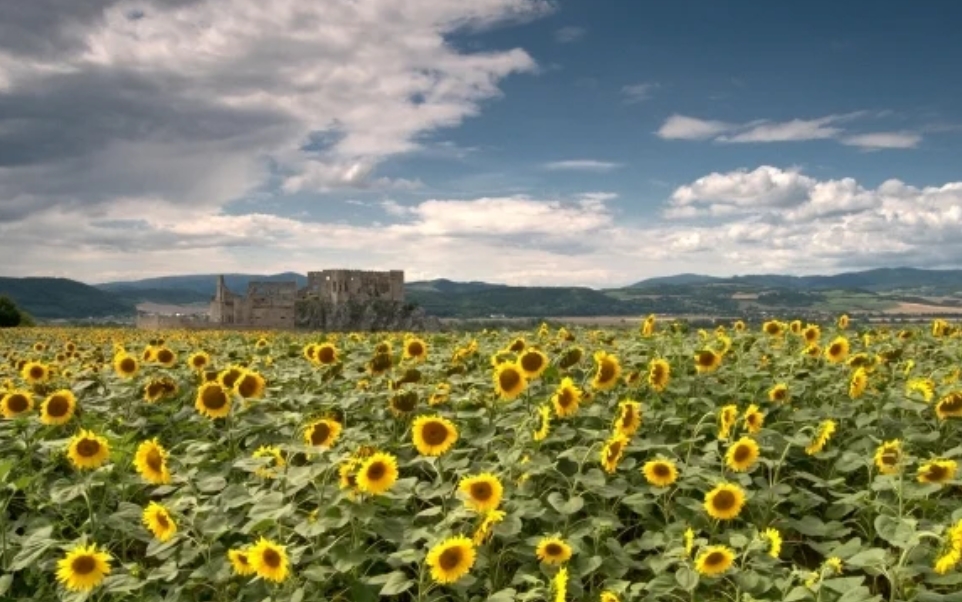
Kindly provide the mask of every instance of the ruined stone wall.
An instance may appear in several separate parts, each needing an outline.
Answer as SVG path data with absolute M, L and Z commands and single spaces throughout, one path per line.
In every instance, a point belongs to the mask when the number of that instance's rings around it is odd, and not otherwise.
M 295 304 L 297 297 L 297 287 L 296 282 L 250 282 L 248 288 L 247 295 L 235 313 L 236 323 L 265 328 L 289 328 L 293 326 L 295 313 Z
M 209 323 L 204 319 L 195 315 L 191 316 L 178 316 L 154 314 L 138 315 L 136 319 L 136 328 L 149 330 L 166 329 L 194 328 L 200 326 L 205 326 Z
M 308 272 L 307 293 L 327 302 L 337 304 L 378 300 L 403 301 L 403 289 L 404 275 L 403 271 L 324 270 L 319 272 Z

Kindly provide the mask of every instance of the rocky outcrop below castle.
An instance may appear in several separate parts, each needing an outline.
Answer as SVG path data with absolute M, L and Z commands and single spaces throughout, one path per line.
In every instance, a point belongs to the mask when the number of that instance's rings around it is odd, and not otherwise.
M 427 315 L 422 308 L 404 302 L 384 300 L 354 301 L 336 304 L 317 298 L 297 300 L 295 307 L 295 323 L 298 328 L 331 331 L 440 331 L 441 324 L 437 317 Z

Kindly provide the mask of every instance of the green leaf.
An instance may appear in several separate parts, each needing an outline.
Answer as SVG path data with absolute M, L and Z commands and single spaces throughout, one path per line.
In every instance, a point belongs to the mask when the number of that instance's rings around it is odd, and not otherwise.
M 861 552 L 849 558 L 845 564 L 856 568 L 877 567 L 885 565 L 886 555 L 885 550 L 878 548 L 871 548 Z
M 15 555 L 7 569 L 12 572 L 21 570 L 33 564 L 51 547 L 57 542 L 50 537 L 53 531 L 53 526 L 45 526 L 33 531 L 22 540 L 20 551 Z
M 221 476 L 211 476 L 199 481 L 196 486 L 198 490 L 204 493 L 215 493 L 221 491 L 227 486 L 227 482 L 225 478 Z
M 698 573 L 686 566 L 682 566 L 675 573 L 675 580 L 682 589 L 691 592 L 697 587 L 699 580 Z
M 415 585 L 415 581 L 409 578 L 407 574 L 402 571 L 394 571 L 388 575 L 386 580 L 379 593 L 380 596 L 392 596 L 400 594 Z
M 904 549 L 914 546 L 918 539 L 916 535 L 916 524 L 914 520 L 888 516 L 886 515 L 881 515 L 876 517 L 874 524 L 876 530 L 879 536 L 894 546 Z
M 575 513 L 581 510 L 584 505 L 584 499 L 579 496 L 574 496 L 566 501 L 561 494 L 557 492 L 553 492 L 548 495 L 547 501 L 560 513 L 566 515 Z
M 492 594 L 486 599 L 486 602 L 514 602 L 517 594 L 517 590 L 510 588 L 506 588 Z
M 0 596 L 4 595 L 9 589 L 13 579 L 13 574 L 5 574 L 0 577 Z
M 783 602 L 798 602 L 804 600 L 808 600 L 814 597 L 811 591 L 807 588 L 803 586 L 796 586 L 783 598 Z

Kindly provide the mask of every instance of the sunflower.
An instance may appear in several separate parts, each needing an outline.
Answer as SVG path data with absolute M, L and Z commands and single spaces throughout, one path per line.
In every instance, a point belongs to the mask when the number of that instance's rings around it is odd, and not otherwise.
M 695 567 L 698 573 L 708 576 L 714 576 L 719 575 L 727 571 L 733 564 L 735 557 L 735 552 L 726 546 L 717 545 L 708 547 L 699 554 L 695 563 Z
M 57 579 L 68 590 L 78 592 L 87 592 L 98 586 L 111 571 L 109 554 L 98 549 L 96 544 L 85 545 L 79 545 L 71 549 L 65 556 L 57 562 Z
M 633 436 L 641 426 L 642 418 L 641 404 L 635 401 L 625 400 L 618 404 L 618 415 L 614 422 L 614 431 L 622 434 L 627 437 Z
M 39 384 L 45 382 L 50 379 L 51 373 L 50 368 L 42 363 L 33 361 L 28 361 L 21 367 L 21 376 L 28 384 Z
M 12 390 L 3 395 L 0 399 L 0 411 L 7 420 L 29 412 L 33 409 L 34 405 L 33 397 L 28 391 L 16 390 Z
M 694 530 L 689 526 L 684 533 L 684 543 L 686 555 L 687 557 L 691 557 L 694 547 L 695 534 Z
M 567 349 L 561 356 L 558 362 L 558 366 L 562 369 L 568 369 L 580 363 L 584 356 L 584 351 L 582 347 L 574 346 Z
M 538 378 L 547 369 L 549 362 L 547 356 L 539 350 L 529 347 L 522 352 L 518 357 L 517 364 L 525 374 L 526 378 L 531 379 Z
M 302 349 L 302 354 L 305 359 L 312 362 L 316 362 L 316 355 L 318 344 L 316 343 L 311 343 L 306 345 Z
M 859 367 L 851 375 L 849 386 L 849 395 L 851 399 L 857 399 L 863 395 L 868 385 L 868 376 L 864 367 Z
M 125 353 L 119 353 L 114 357 L 113 366 L 116 374 L 122 378 L 131 378 L 135 376 L 139 370 L 139 363 L 135 357 Z
M 68 444 L 67 456 L 72 465 L 78 469 L 95 469 L 100 467 L 109 459 L 110 451 L 109 443 L 105 438 L 85 429 L 81 429 L 79 433 L 73 436 Z
M 244 370 L 243 374 L 237 379 L 234 385 L 234 391 L 244 399 L 257 399 L 263 397 L 266 387 L 266 382 L 263 376 L 256 372 L 251 370 Z
M 738 407 L 734 404 L 729 404 L 721 408 L 719 412 L 719 428 L 718 439 L 723 440 L 727 440 L 729 437 L 732 429 L 736 424 L 738 416 Z
M 832 420 L 825 420 L 820 424 L 817 432 L 810 444 L 805 449 L 806 454 L 810 455 L 814 455 L 822 451 L 836 429 L 836 423 Z
M 921 394 L 926 403 L 930 403 L 934 397 L 935 393 L 935 383 L 930 378 L 918 378 L 910 380 L 907 384 L 907 393 L 917 392 L 917 393 Z
M 897 472 L 903 457 L 901 441 L 897 439 L 885 442 L 877 448 L 874 457 L 874 462 L 876 466 L 881 474 L 893 474 Z
M 458 430 L 453 422 L 440 416 L 419 416 L 414 421 L 412 427 L 412 434 L 413 442 L 419 453 L 426 456 L 441 456 L 449 450 L 458 439 Z
M 763 540 L 769 542 L 769 555 L 773 558 L 778 558 L 782 547 L 783 540 L 779 531 L 774 528 L 768 528 L 760 534 L 762 539 Z
M 271 479 L 277 477 L 277 469 L 282 468 L 287 465 L 282 452 L 277 446 L 261 446 L 253 452 L 252 458 L 256 459 L 263 458 L 269 458 L 270 462 L 256 469 L 255 473 L 259 476 L 266 479 Z
M 430 568 L 432 577 L 437 583 L 446 584 L 455 583 L 471 570 L 476 560 L 476 553 L 473 542 L 465 536 L 460 535 L 445 539 L 431 548 L 426 557 L 426 563 Z
M 427 357 L 428 351 L 427 344 L 422 339 L 415 337 L 409 337 L 404 343 L 404 350 L 403 357 L 406 359 L 412 359 L 419 362 L 424 361 Z
M 248 576 L 254 574 L 256 570 L 251 563 L 249 556 L 249 549 L 230 549 L 228 552 L 228 558 L 232 566 L 234 573 L 240 576 Z
M 152 363 L 155 359 L 156 351 L 153 345 L 148 345 L 143 351 L 141 356 L 141 360 L 145 363 Z
M 705 495 L 704 507 L 710 517 L 720 520 L 730 520 L 736 518 L 740 513 L 745 503 L 745 494 L 741 487 L 736 484 L 730 483 L 720 483 Z
M 789 399 L 789 391 L 787 385 L 783 383 L 778 383 L 768 390 L 768 400 L 774 403 L 783 403 Z
M 937 417 L 941 420 L 945 420 L 951 417 L 962 417 L 962 392 L 955 391 L 943 396 L 936 405 L 935 409 Z
M 472 537 L 472 541 L 476 547 L 481 545 L 491 536 L 493 528 L 498 524 L 502 522 L 506 515 L 505 512 L 498 510 L 492 510 L 484 513 L 483 518 Z
M 145 481 L 157 485 L 170 483 L 170 473 L 166 464 L 167 452 L 160 444 L 156 438 L 143 442 L 139 445 L 135 454 L 134 463 L 135 469 Z
M 656 317 L 654 314 L 649 314 L 642 323 L 640 328 L 640 332 L 641 336 L 645 337 L 649 337 L 653 335 L 655 331 Z
M 694 355 L 696 369 L 698 373 L 709 373 L 714 371 L 721 365 L 721 356 L 711 349 L 705 348 Z
M 459 484 L 459 491 L 466 497 L 465 504 L 471 509 L 481 513 L 497 509 L 501 502 L 503 495 L 503 487 L 499 479 L 491 473 L 481 473 L 481 474 L 462 478 Z
M 210 356 L 206 353 L 202 351 L 198 351 L 189 356 L 188 361 L 188 365 L 194 370 L 199 371 L 205 369 L 210 363 Z
M 834 339 L 825 349 L 825 355 L 828 360 L 833 363 L 840 363 L 845 361 L 849 355 L 850 345 L 848 339 L 844 337 L 840 336 Z
M 199 388 L 195 403 L 195 409 L 200 413 L 207 416 L 211 419 L 222 418 L 228 416 L 231 406 L 231 399 L 229 391 L 221 384 L 217 382 L 209 382 L 204 384 Z
M 374 495 L 379 495 L 388 491 L 394 484 L 398 477 L 397 460 L 393 454 L 382 452 L 376 452 L 362 462 L 355 477 L 357 487 L 360 491 Z
M 747 436 L 744 436 L 730 446 L 725 455 L 725 462 L 729 469 L 738 472 L 744 472 L 750 470 L 752 466 L 756 463 L 759 457 L 759 446 L 753 439 Z
M 592 380 L 592 387 L 603 391 L 613 389 L 618 383 L 622 369 L 619 361 L 617 357 L 604 351 L 598 351 L 593 356 L 596 366 L 596 372 Z
M 747 431 L 752 434 L 756 434 L 760 432 L 764 425 L 765 414 L 761 412 L 757 405 L 752 404 L 745 410 L 744 417 L 745 426 Z
M 850 321 L 849 316 L 843 313 L 837 320 L 837 324 L 838 328 L 844 330 L 848 328 Z
M 821 337 L 821 333 L 819 325 L 809 324 L 805 328 L 802 332 L 802 337 L 806 343 L 810 344 L 814 344 L 819 341 Z
M 176 524 L 165 507 L 153 501 L 144 509 L 142 516 L 142 521 L 146 528 L 161 542 L 166 542 L 176 533 L 177 529 Z
M 525 349 L 527 345 L 526 341 L 521 337 L 515 339 L 510 343 L 506 349 L 510 352 L 519 353 Z
M 329 365 L 337 363 L 339 354 L 338 349 L 331 343 L 325 343 L 313 346 L 313 350 L 310 359 L 321 365 Z
M 566 566 L 562 566 L 551 580 L 551 589 L 554 590 L 554 602 L 565 602 L 567 595 L 567 589 L 569 577 L 569 573 Z
M 617 595 L 613 592 L 606 590 L 602 591 L 599 597 L 599 602 L 621 602 Z
M 304 439 L 308 445 L 325 448 L 330 448 L 338 438 L 342 430 L 342 426 L 338 421 L 331 419 L 321 419 L 312 422 L 305 427 L 304 432 Z
M 957 462 L 953 460 L 943 459 L 935 459 L 925 463 L 918 469 L 917 480 L 921 483 L 943 483 L 954 479 L 957 469 Z
M 670 486 L 675 483 L 678 477 L 678 470 L 674 463 L 670 460 L 659 458 L 647 462 L 642 466 L 642 471 L 648 483 L 656 487 L 662 488 Z
M 250 563 L 259 577 L 278 583 L 282 582 L 289 576 L 289 561 L 285 547 L 262 537 L 246 552 Z
M 165 367 L 169 368 L 176 365 L 177 357 L 175 353 L 170 349 L 166 347 L 161 347 L 156 350 L 154 357 L 155 361 Z
M 655 359 L 650 362 L 647 380 L 652 389 L 658 392 L 664 391 L 668 386 L 670 379 L 670 365 L 667 360 L 661 359 Z
M 397 393 L 390 398 L 388 403 L 390 411 L 396 416 L 403 416 L 413 413 L 417 408 L 419 400 L 417 391 L 410 390 Z
M 772 320 L 764 323 L 763 326 L 763 331 L 767 334 L 771 336 L 776 337 L 781 336 L 784 332 L 784 325 L 776 320 Z
M 522 369 L 516 364 L 512 362 L 506 362 L 496 366 L 494 373 L 494 379 L 495 389 L 502 399 L 509 400 L 514 399 L 524 391 L 527 386 L 527 380 Z
M 245 372 L 244 368 L 240 366 L 232 366 L 220 372 L 218 376 L 218 380 L 222 387 L 228 390 L 233 390 L 237 382 Z
M 151 379 L 145 384 L 143 398 L 148 403 L 155 403 L 164 397 L 167 392 L 168 388 L 166 381 L 159 379 Z
M 549 405 L 543 405 L 538 408 L 538 412 L 540 420 L 540 425 L 538 429 L 533 432 L 532 436 L 535 441 L 542 441 L 547 437 L 550 431 L 551 409 Z
M 628 439 L 623 435 L 619 433 L 615 433 L 606 441 L 601 450 L 600 455 L 600 461 L 605 471 L 610 474 L 614 472 L 624 453 L 624 449 L 628 443 Z
M 546 564 L 561 564 L 568 561 L 572 555 L 572 548 L 562 539 L 556 536 L 542 538 L 538 543 L 536 549 L 536 555 L 539 560 Z
M 551 399 L 555 412 L 559 417 L 566 417 L 574 415 L 578 411 L 582 393 L 577 387 L 574 382 L 570 377 L 564 377 L 554 393 Z

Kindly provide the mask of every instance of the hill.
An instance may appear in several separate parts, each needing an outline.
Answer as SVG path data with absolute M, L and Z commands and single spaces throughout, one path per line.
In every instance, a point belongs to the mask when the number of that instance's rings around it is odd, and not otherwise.
M 164 290 L 191 291 L 204 296 L 203 300 L 208 301 L 215 291 L 218 274 L 193 275 L 157 277 L 131 281 L 122 281 L 108 282 L 94 285 L 99 289 L 111 292 L 118 292 L 129 295 L 131 291 L 151 290 L 155 292 Z M 225 283 L 229 289 L 239 293 L 246 291 L 249 281 L 296 281 L 299 287 L 305 286 L 307 282 L 306 275 L 291 272 L 269 275 L 243 274 L 238 273 L 224 274 Z
M 36 318 L 48 319 L 102 318 L 112 316 L 132 316 L 135 312 L 134 303 L 117 296 L 80 282 L 63 278 L 0 278 L 0 294 L 5 294 L 12 298 L 17 305 Z

